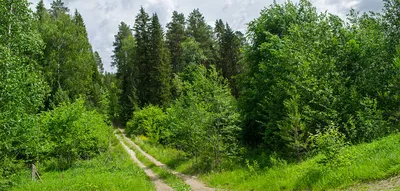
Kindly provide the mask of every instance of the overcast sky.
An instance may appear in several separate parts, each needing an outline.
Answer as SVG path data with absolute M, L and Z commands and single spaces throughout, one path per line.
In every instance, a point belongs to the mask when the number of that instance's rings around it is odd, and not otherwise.
M 221 19 L 230 24 L 233 29 L 237 30 L 246 31 L 246 24 L 258 16 L 260 11 L 265 7 L 271 4 L 274 0 L 64 0 L 66 6 L 70 8 L 72 14 L 76 8 L 82 14 L 88 31 L 89 38 L 94 50 L 100 52 L 106 71 L 115 71 L 115 68 L 111 68 L 110 64 L 113 47 L 114 36 L 118 31 L 118 24 L 122 21 L 132 26 L 136 15 L 142 5 L 149 14 L 156 12 L 160 19 L 161 24 L 165 27 L 166 23 L 169 22 L 173 11 L 176 10 L 183 13 L 187 16 L 194 8 L 199 8 L 202 13 L 209 24 L 213 26 L 216 19 Z M 350 8 L 354 8 L 359 11 L 380 11 L 382 7 L 382 0 L 311 0 L 319 11 L 326 11 L 344 17 Z M 46 7 L 49 8 L 51 0 L 44 0 Z M 28 0 L 36 6 L 39 0 Z M 286 0 L 277 0 L 279 4 Z

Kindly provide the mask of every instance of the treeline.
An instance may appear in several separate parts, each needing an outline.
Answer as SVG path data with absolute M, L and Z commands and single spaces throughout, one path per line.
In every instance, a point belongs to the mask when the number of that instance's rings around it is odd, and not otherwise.
M 172 20 L 167 26 L 167 31 L 165 35 L 156 13 L 150 17 L 142 7 L 139 13 L 136 17 L 134 26 L 132 28 L 123 22 L 119 25 L 119 31 L 115 38 L 114 46 L 113 65 L 118 68 L 116 76 L 120 84 L 121 92 L 119 102 L 121 106 L 120 117 L 124 124 L 132 117 L 132 112 L 149 104 L 165 107 L 174 99 L 178 97 L 177 87 L 172 84 L 175 74 L 182 73 L 187 66 L 192 64 L 196 65 L 201 64 L 207 66 L 218 62 L 217 68 L 225 71 L 224 76 L 232 81 L 231 85 L 235 85 L 233 77 L 238 73 L 237 65 L 240 55 L 240 48 L 244 41 L 243 34 L 233 31 L 228 24 L 224 24 L 221 20 L 217 20 L 215 33 L 211 27 L 207 25 L 203 16 L 197 8 L 192 12 L 186 20 L 183 14 L 177 12 L 173 12 Z
M 89 159 L 100 153 L 107 151 L 109 141 L 110 129 L 106 119 L 109 112 L 111 96 L 108 92 L 113 83 L 110 74 L 103 75 L 104 70 L 98 53 L 94 52 L 88 40 L 86 29 L 81 15 L 76 10 L 74 15 L 69 15 L 69 11 L 60 0 L 55 0 L 47 11 L 42 0 L 38 3 L 35 14 L 29 8 L 30 3 L 25 0 L 0 0 L 0 128 L 0 191 L 14 184 L 18 172 L 33 164 L 38 165 L 38 170 L 64 170 L 70 167 L 78 160 Z
M 214 166 L 218 165 L 220 156 L 231 155 L 234 149 L 236 153 L 240 129 L 238 125 L 239 115 L 236 106 L 236 101 L 232 94 L 238 95 L 235 76 L 239 73 L 240 69 L 238 63 L 241 57 L 241 48 L 245 43 L 244 35 L 233 30 L 221 20 L 217 20 L 214 29 L 206 23 L 205 19 L 198 9 L 193 10 L 186 19 L 183 14 L 174 11 L 165 35 L 156 13 L 150 17 L 142 6 L 132 28 L 123 22 L 119 25 L 119 33 L 115 35 L 113 65 L 117 67 L 117 76 L 120 91 L 119 98 L 119 117 L 124 125 L 128 120 L 128 133 L 147 134 L 155 142 L 171 145 L 189 152 L 197 158 L 214 158 L 209 156 L 215 156 Z M 222 71 L 222 78 L 216 71 Z M 201 161 L 210 164 L 208 159 Z M 205 136 L 213 136 L 205 140 Z M 233 147 L 225 145 L 231 143 Z M 227 86 L 229 80 L 231 87 Z M 133 120 L 129 121 L 133 116 Z
M 318 151 L 340 148 L 346 145 L 369 142 L 399 130 L 399 69 L 398 46 L 400 37 L 398 33 L 400 3 L 393 0 L 385 0 L 382 12 L 359 13 L 355 10 L 351 10 L 346 21 L 330 13 L 320 13 L 308 0 L 302 0 L 298 3 L 287 2 L 282 4 L 274 3 L 261 11 L 260 17 L 249 23 L 246 38 L 239 32 L 234 31 L 221 20 L 217 20 L 214 27 L 207 25 L 202 14 L 196 9 L 187 17 L 175 11 L 164 35 L 156 14 L 151 17 L 141 8 L 132 28 L 124 23 L 120 23 L 119 32 L 115 37 L 113 63 L 118 68 L 117 77 L 121 91 L 119 95 L 119 116 L 124 125 L 128 120 L 127 127 L 128 133 L 137 135 L 144 134 L 156 143 L 181 149 L 200 160 L 203 169 L 220 167 L 224 162 L 230 163 L 246 149 L 255 149 L 291 160 L 300 161 Z

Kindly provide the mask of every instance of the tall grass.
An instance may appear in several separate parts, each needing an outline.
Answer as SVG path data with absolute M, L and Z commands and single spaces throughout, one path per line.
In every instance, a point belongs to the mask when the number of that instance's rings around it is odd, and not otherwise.
M 70 191 L 81 190 L 125 190 L 129 191 L 134 190 L 155 190 L 154 186 L 150 180 L 142 170 L 132 162 L 128 154 L 123 149 L 117 140 L 113 139 L 112 144 L 109 151 L 89 161 L 81 161 L 75 164 L 69 169 L 65 171 L 54 171 L 44 172 L 42 175 L 42 181 L 34 182 L 30 180 L 30 172 L 27 171 L 21 174 L 18 184 L 11 189 L 16 191 L 20 190 L 23 191 L 27 190 L 38 191 L 72 190 Z
M 321 155 L 312 158 L 301 163 L 285 164 L 287 163 L 278 161 L 275 165 L 261 169 L 257 169 L 257 165 L 250 164 L 246 167 L 219 173 L 210 173 L 202 176 L 202 179 L 211 185 L 217 187 L 232 190 L 318 190 L 343 189 L 355 184 L 360 183 L 389 178 L 400 174 L 400 134 L 396 134 L 371 143 L 357 145 L 346 148 L 338 154 L 337 158 L 343 161 L 341 165 L 321 164 Z
M 264 156 L 268 159 L 253 158 L 249 158 L 243 164 L 235 165 L 233 169 L 220 172 L 210 172 L 206 174 L 200 174 L 200 178 L 212 187 L 220 188 L 230 190 L 329 190 L 346 189 L 355 185 L 388 178 L 394 176 L 400 175 L 400 134 L 395 134 L 370 143 L 366 143 L 358 145 L 346 147 L 337 155 L 335 161 L 331 161 L 326 163 L 322 163 L 324 156 L 320 154 L 299 163 L 288 163 L 278 158 Z M 145 137 L 137 137 L 133 139 L 144 150 L 165 164 L 171 164 L 174 169 L 180 169 L 180 171 L 188 171 L 193 165 L 191 159 L 183 157 L 185 153 L 169 148 L 165 148 L 161 146 L 156 146 L 148 142 Z M 258 164 L 266 164 L 270 164 L 266 167 L 262 167 Z

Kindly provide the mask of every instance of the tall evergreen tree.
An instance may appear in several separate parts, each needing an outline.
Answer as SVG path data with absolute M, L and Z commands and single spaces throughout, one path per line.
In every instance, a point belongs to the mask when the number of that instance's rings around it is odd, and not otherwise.
M 149 103 L 155 105 L 163 105 L 167 103 L 170 99 L 170 77 L 171 72 L 167 50 L 165 46 L 163 33 L 157 14 L 154 14 L 151 19 L 151 24 L 149 28 L 150 38 L 150 57 L 148 58 L 150 65 L 150 72 L 148 77 L 149 81 L 148 87 L 149 89 Z
M 212 64 L 216 61 L 213 58 L 215 57 L 214 46 L 212 35 L 213 35 L 211 26 L 208 25 L 205 20 L 204 16 L 200 13 L 199 9 L 194 9 L 189 15 L 187 21 L 187 28 L 186 32 L 188 37 L 192 37 L 193 38 L 198 42 L 200 43 L 200 47 L 208 59 L 205 63 L 199 63 L 201 64 L 210 65 L 208 64 Z
M 43 0 L 40 0 L 37 6 L 36 7 L 36 14 L 38 18 L 39 21 L 43 20 L 42 19 L 42 15 L 46 12 L 47 14 L 47 11 L 44 4 Z
M 121 91 L 119 95 L 119 100 L 120 110 L 119 116 L 122 123 L 126 123 L 130 118 L 138 102 L 137 97 L 137 74 L 137 64 L 138 62 L 134 60 L 136 52 L 135 43 L 131 30 L 129 26 L 123 22 L 119 26 L 119 31 L 115 38 L 113 54 L 112 58 L 113 58 L 112 66 L 117 67 L 117 72 L 116 77 L 119 82 L 119 88 Z M 114 112 L 118 110 L 113 107 Z
M 95 50 L 94 55 L 97 67 L 97 69 L 100 74 L 104 74 L 105 70 L 104 71 L 104 66 L 101 58 L 98 52 L 96 51 Z
M 64 14 L 69 12 L 69 8 L 65 6 L 64 7 L 64 2 L 61 1 L 63 0 L 54 0 L 51 4 L 51 8 L 50 13 L 57 19 L 60 14 L 60 13 L 64 13 Z
M 172 70 L 174 73 L 178 73 L 182 71 L 183 70 L 185 66 L 182 65 L 182 50 L 181 43 L 186 40 L 185 29 L 185 18 L 183 14 L 176 11 L 174 11 L 172 17 L 172 21 L 169 23 L 167 25 L 166 42 L 169 49 L 170 55 L 171 60 Z
M 152 67 L 149 62 L 150 54 L 150 35 L 149 37 L 150 31 L 149 32 L 150 24 L 150 17 L 145 11 L 143 7 L 141 7 L 140 11 L 135 20 L 134 31 L 135 32 L 134 36 L 137 44 L 135 62 L 137 63 L 139 72 L 137 77 L 138 81 L 138 87 L 137 89 L 140 107 L 150 103 L 150 98 L 152 97 L 149 85 L 150 81 L 150 75 L 151 75 L 150 71 Z
M 232 90 L 232 93 L 236 96 L 238 96 L 238 90 L 236 86 L 236 81 L 234 77 L 238 74 L 239 70 L 238 63 L 241 57 L 240 49 L 243 43 L 240 34 L 233 31 L 227 23 L 225 25 L 221 20 L 217 20 L 215 26 L 215 36 L 217 44 L 217 49 L 218 51 L 216 55 L 217 68 L 221 71 L 224 78 L 228 79 Z

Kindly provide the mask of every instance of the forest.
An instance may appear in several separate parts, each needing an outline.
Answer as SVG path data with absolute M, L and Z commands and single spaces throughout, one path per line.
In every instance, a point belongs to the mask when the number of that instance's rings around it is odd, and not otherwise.
M 380 12 L 361 13 L 352 8 L 345 19 L 328 12 L 319 12 L 309 0 L 267 4 L 257 18 L 248 23 L 246 32 L 232 30 L 229 24 L 219 18 L 212 27 L 197 7 L 188 15 L 174 11 L 169 23 L 165 27 L 161 25 L 157 13 L 148 13 L 142 6 L 130 23 L 120 22 L 113 46 L 112 64 L 117 73 L 105 72 L 101 56 L 91 46 L 83 16 L 76 10 L 72 11 L 60 0 L 54 0 L 48 9 L 42 0 L 31 11 L 27 0 L 0 0 L 0 190 L 157 190 L 141 168 L 135 165 L 123 149 L 124 143 L 118 140 L 120 127 L 125 134 L 145 151 L 179 173 L 195 175 L 210 187 L 229 190 L 320 190 L 361 189 L 360 184 L 383 180 L 400 175 L 400 22 L 400 0 L 383 0 L 384 6 Z M 175 190 L 193 190 L 172 173 L 153 165 L 153 171 Z M 152 165 L 137 149 L 130 147 L 147 167 Z M 39 177 L 30 176 L 32 163 L 37 166 Z

